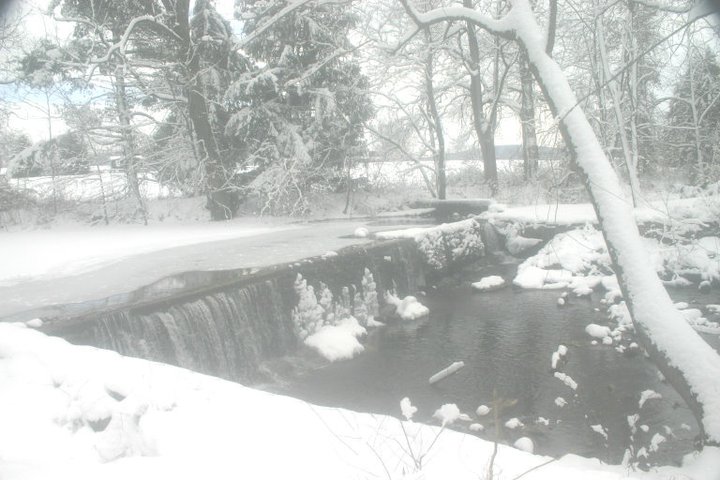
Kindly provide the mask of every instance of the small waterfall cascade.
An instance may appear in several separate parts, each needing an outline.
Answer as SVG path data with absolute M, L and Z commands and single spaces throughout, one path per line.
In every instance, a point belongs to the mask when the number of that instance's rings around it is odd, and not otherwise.
M 171 284 L 190 284 L 196 287 L 200 280 L 208 281 L 214 278 L 218 281 L 184 293 L 171 289 L 165 298 L 159 298 L 156 287 L 143 299 L 144 288 L 127 295 L 129 302 L 79 315 L 68 315 L 50 320 L 46 333 L 62 337 L 74 343 L 113 350 L 121 354 L 175 365 L 203 373 L 245 383 L 264 382 L 263 362 L 293 353 L 300 344 L 291 315 L 299 300 L 293 286 L 299 273 L 317 287 L 322 281 L 338 297 L 346 286 L 355 294 L 361 285 L 366 268 L 374 274 L 378 297 L 391 288 L 404 295 L 425 287 L 425 269 L 423 259 L 412 240 L 403 239 L 347 247 L 339 251 L 337 256 L 306 259 L 300 262 L 269 267 L 252 274 L 238 271 L 234 280 L 232 271 L 219 272 L 213 276 L 205 272 L 189 272 Z
M 167 304 L 165 308 L 132 309 L 101 315 L 89 326 L 88 343 L 127 355 L 177 365 L 196 371 L 237 381 L 253 381 L 259 378 L 258 368 L 263 359 L 282 355 L 294 349 L 296 343 L 290 314 L 280 281 L 273 279 L 238 288 L 231 288 L 192 299 Z

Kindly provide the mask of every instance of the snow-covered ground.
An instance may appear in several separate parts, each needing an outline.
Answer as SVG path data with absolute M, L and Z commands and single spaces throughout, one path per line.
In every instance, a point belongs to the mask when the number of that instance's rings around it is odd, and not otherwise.
M 645 201 L 638 207 L 634 209 L 635 218 L 638 223 L 658 223 L 680 228 L 686 231 L 691 231 L 697 228 L 701 222 L 710 222 L 717 221 L 720 216 L 720 196 L 703 196 L 688 198 L 677 198 L 653 201 Z M 495 222 L 509 222 L 525 224 L 580 225 L 587 223 L 597 224 L 597 217 L 592 205 L 588 204 L 541 204 L 522 206 L 508 206 L 500 204 L 494 204 L 482 216 Z
M 174 367 L 121 356 L 112 352 L 77 346 L 18 325 L 0 324 L 0 476 L 4 480 L 61 479 L 144 479 L 305 478 L 324 479 L 355 478 L 470 479 L 485 478 L 494 444 L 472 436 L 386 417 L 312 405 L 302 401 L 255 390 Z M 720 476 L 720 449 L 707 447 L 702 454 L 688 456 L 684 468 L 664 467 L 650 473 L 634 472 L 571 455 L 556 461 L 500 445 L 493 469 L 496 479 L 511 480 L 537 466 L 522 478 L 533 480 L 617 479 L 624 478 L 717 480 Z M 445 405 L 437 411 L 444 425 L 464 418 L 454 405 Z M 401 411 L 411 416 L 414 410 L 407 400 Z M 422 458 L 421 467 L 414 459 Z

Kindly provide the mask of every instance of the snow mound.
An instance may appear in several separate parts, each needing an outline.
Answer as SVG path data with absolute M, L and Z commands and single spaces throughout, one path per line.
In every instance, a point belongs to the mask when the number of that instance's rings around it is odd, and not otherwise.
M 413 296 L 407 296 L 402 299 L 391 293 L 386 293 L 386 299 L 387 303 L 396 306 L 396 314 L 402 319 L 408 321 L 417 319 L 429 315 L 429 309 L 423 305 Z
M 528 437 L 520 437 L 514 442 L 513 446 L 519 450 L 533 454 L 535 446 L 533 440 Z
M 342 320 L 336 325 L 324 325 L 315 333 L 307 337 L 303 342 L 308 346 L 313 348 L 325 358 L 331 362 L 349 359 L 364 351 L 364 347 L 358 340 L 358 338 L 364 336 L 367 332 L 365 328 L 359 325 L 355 318 L 351 317 Z
M 481 279 L 480 281 L 472 283 L 471 285 L 474 290 L 481 291 L 491 291 L 496 290 L 505 286 L 505 281 L 502 277 L 498 276 L 488 276 Z

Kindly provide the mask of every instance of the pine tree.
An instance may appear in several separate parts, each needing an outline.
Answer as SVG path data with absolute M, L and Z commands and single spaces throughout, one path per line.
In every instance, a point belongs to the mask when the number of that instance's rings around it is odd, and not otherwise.
M 371 116 L 370 102 L 366 92 L 367 82 L 354 56 L 354 48 L 346 36 L 358 20 L 346 4 L 327 4 L 304 7 L 277 19 L 276 15 L 290 3 L 284 0 L 271 1 L 248 1 L 240 4 L 238 11 L 244 23 L 244 34 L 251 35 L 261 29 L 265 30 L 244 48 L 260 68 L 252 74 L 238 79 L 225 98 L 238 109 L 228 125 L 226 133 L 247 143 L 247 166 L 262 172 L 253 183 L 267 199 L 269 208 L 296 211 L 306 208 L 303 194 L 311 184 L 339 183 L 348 162 L 364 148 L 361 124 Z

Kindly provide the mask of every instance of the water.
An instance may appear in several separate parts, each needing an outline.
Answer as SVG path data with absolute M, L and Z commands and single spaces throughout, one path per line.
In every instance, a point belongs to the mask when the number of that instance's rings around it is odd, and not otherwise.
M 536 442 L 536 453 L 558 456 L 569 453 L 596 457 L 615 464 L 621 461 L 630 433 L 625 417 L 638 412 L 638 399 L 643 390 L 652 389 L 662 394 L 662 400 L 649 400 L 640 412 L 639 425 L 648 425 L 649 431 L 637 433 L 637 448 L 647 444 L 656 432 L 668 438 L 650 458 L 650 463 L 677 463 L 684 454 L 692 450 L 692 441 L 698 430 L 690 411 L 670 386 L 659 381 L 657 368 L 641 355 L 626 356 L 607 346 L 592 346 L 583 328 L 589 323 L 605 323 L 605 313 L 593 311 L 600 299 L 572 299 L 566 307 L 557 307 L 558 291 L 517 290 L 511 287 L 493 293 L 472 293 L 467 283 L 489 274 L 501 274 L 511 279 L 514 265 L 499 265 L 464 275 L 460 282 L 448 282 L 422 299 L 431 311 L 431 316 L 421 323 L 391 325 L 372 334 L 367 340 L 365 353 L 353 360 L 326 365 L 269 388 L 318 404 L 400 416 L 399 401 L 407 395 L 419 409 L 416 420 L 432 422 L 432 413 L 444 403 L 455 403 L 487 429 L 480 436 L 491 440 L 497 437 L 491 414 L 478 420 L 473 411 L 481 404 L 492 405 L 495 399 L 516 400 L 516 404 L 501 413 L 501 423 L 516 416 L 527 426 L 521 430 L 499 429 L 502 441 L 512 443 L 518 436 L 529 436 Z M 561 369 L 578 382 L 577 395 L 551 374 L 551 355 L 559 343 L 569 347 L 568 362 Z M 465 367 L 458 373 L 433 387 L 426 382 L 431 375 L 457 360 L 465 361 Z M 608 441 L 589 427 L 601 423 L 608 431 Z M 557 396 L 563 396 L 569 404 L 560 409 L 554 402 Z M 535 422 L 540 415 L 550 421 L 549 427 Z M 461 421 L 455 428 L 466 431 L 469 423 Z M 671 428 L 676 439 L 665 433 L 664 426 Z M 689 431 L 682 428 L 683 423 L 691 427 Z M 711 338 L 717 348 L 717 338 Z

